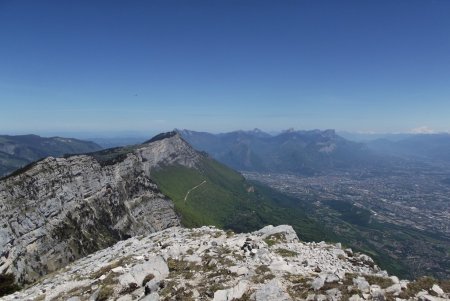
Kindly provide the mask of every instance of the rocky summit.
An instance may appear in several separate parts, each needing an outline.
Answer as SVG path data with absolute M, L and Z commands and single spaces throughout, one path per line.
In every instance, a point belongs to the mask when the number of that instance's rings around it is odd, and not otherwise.
M 247 234 L 237 234 L 223 231 L 213 227 L 190 229 L 175 227 L 147 235 L 136 236 L 117 243 L 113 246 L 92 254 L 69 265 L 54 274 L 46 276 L 29 288 L 5 297 L 1 300 L 122 300 L 144 300 L 148 301 L 165 300 L 212 300 L 216 301 L 239 300 L 253 300 L 257 301 L 276 300 L 420 300 L 446 300 L 450 297 L 448 288 L 427 280 L 411 282 L 391 276 L 377 267 L 370 257 L 342 248 L 340 244 L 314 243 L 301 242 L 291 226 L 268 226 L 258 231 Z
M 153 171 L 163 165 L 174 164 L 190 167 L 194 166 L 199 157 L 198 153 L 194 150 L 175 133 L 170 133 L 155 138 L 146 143 L 129 148 L 108 150 L 97 153 L 59 158 L 48 157 L 0 181 L 0 275 L 8 275 L 10 281 L 21 285 L 34 282 L 45 274 L 55 271 L 69 263 L 93 252 L 110 246 L 120 240 L 146 233 L 150 233 L 179 225 L 179 219 L 174 210 L 172 201 L 162 194 L 150 176 Z

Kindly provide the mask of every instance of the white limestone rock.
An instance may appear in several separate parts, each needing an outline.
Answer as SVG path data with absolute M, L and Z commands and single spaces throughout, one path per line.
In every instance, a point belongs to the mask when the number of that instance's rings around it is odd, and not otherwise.
M 282 286 L 279 280 L 275 279 L 270 281 L 264 285 L 255 292 L 255 301 L 265 301 L 269 300 L 288 301 L 293 301 L 290 297 L 286 292 Z
M 377 284 L 367 282 L 368 276 L 390 277 L 379 272 L 365 259 L 367 263 L 355 262 L 353 258 L 338 256 L 335 251 L 337 246 L 324 243 L 302 243 L 292 237 L 270 247 L 263 241 L 268 233 L 278 233 L 283 235 L 277 237 L 290 237 L 292 228 L 285 226 L 266 228 L 253 233 L 239 234 L 227 237 L 224 232 L 213 227 L 203 227 L 196 229 L 188 229 L 177 227 L 169 228 L 158 232 L 137 236 L 117 243 L 110 247 L 73 262 L 66 267 L 30 287 L 0 299 L 5 301 L 20 300 L 96 300 L 100 293 L 109 294 L 108 299 L 121 301 L 136 300 L 154 301 L 159 300 L 183 300 L 187 299 L 217 301 L 237 300 L 243 297 L 252 301 L 280 301 L 303 300 L 307 294 L 306 300 L 343 300 L 344 296 L 353 295 L 348 299 L 355 301 L 370 300 L 382 301 L 386 293 Z M 410 300 L 444 300 L 450 296 L 445 294 L 440 297 L 429 296 L 431 292 L 423 291 Z M 259 250 L 255 256 L 246 255 L 241 248 L 247 240 Z M 283 257 L 276 251 L 280 249 L 290 250 L 295 255 Z M 400 280 L 394 292 L 406 281 Z M 332 289 L 325 283 L 332 283 Z M 350 280 L 354 285 L 347 286 Z
M 311 287 L 316 291 L 320 289 L 324 286 L 325 282 L 325 281 L 322 277 L 319 277 L 315 278 L 311 284 Z
M 441 290 L 443 289 L 438 286 L 440 285 L 434 284 L 433 284 L 432 288 L 430 289 L 434 292 L 439 296 L 443 296 L 445 294 L 443 290 Z
M 363 277 L 356 277 L 358 278 L 354 278 L 353 281 L 354 284 L 361 292 L 366 293 L 370 292 L 370 286 L 366 279 Z
M 214 293 L 214 297 L 213 301 L 229 301 L 241 298 L 248 288 L 249 285 L 247 281 L 240 281 L 237 285 L 232 288 L 223 290 L 219 290 Z
M 396 276 L 390 276 L 389 278 L 391 279 L 393 284 L 399 284 L 400 282 L 399 278 Z

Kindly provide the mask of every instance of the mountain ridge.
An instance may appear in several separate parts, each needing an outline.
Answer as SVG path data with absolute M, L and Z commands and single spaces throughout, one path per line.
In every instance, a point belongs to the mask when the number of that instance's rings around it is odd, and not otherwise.
M 75 154 L 86 153 L 100 150 L 102 148 L 93 142 L 81 140 L 73 138 L 55 137 L 42 137 L 32 134 L 27 135 L 0 135 L 0 176 L 4 176 L 20 168 L 37 160 L 50 156 L 62 156 L 66 154 Z
M 0 274 L 13 274 L 19 283 L 25 283 L 36 280 L 44 274 L 55 270 L 75 259 L 107 246 L 121 239 L 148 231 L 151 232 L 179 224 L 178 218 L 174 211 L 172 202 L 162 194 L 150 177 L 150 172 L 160 164 L 177 164 L 193 167 L 200 156 L 179 137 L 175 137 L 141 145 L 112 162 L 99 160 L 106 154 L 73 155 L 62 158 L 49 157 L 34 163 L 26 169 L 0 181 L 0 221 L 4 222 L 0 230 Z
M 381 159 L 373 155 L 364 144 L 350 141 L 340 137 L 333 129 L 302 131 L 288 130 L 272 136 L 257 129 L 252 131 L 237 131 L 226 133 L 215 134 L 185 130 L 177 130 L 183 138 L 197 149 L 205 151 L 217 160 L 237 170 L 265 172 L 286 172 L 309 175 L 321 173 L 335 169 L 345 169 L 372 165 Z

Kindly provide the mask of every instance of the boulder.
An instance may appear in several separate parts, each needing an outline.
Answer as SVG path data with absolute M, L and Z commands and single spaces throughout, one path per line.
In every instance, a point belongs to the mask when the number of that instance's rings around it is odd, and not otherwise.
M 324 286 L 325 282 L 323 278 L 322 277 L 318 277 L 314 279 L 311 284 L 311 287 L 316 291 L 320 289 Z
M 293 301 L 290 297 L 285 291 L 282 286 L 279 280 L 275 279 L 273 279 L 264 285 L 259 289 L 255 292 L 255 301 L 265 301 L 269 300 L 286 301 Z
M 240 281 L 237 285 L 229 289 L 221 290 L 219 290 L 214 293 L 214 297 L 213 301 L 228 301 L 241 298 L 243 294 L 244 294 L 248 287 L 248 282 L 246 281 Z
M 370 292 L 370 286 L 366 279 L 363 277 L 358 277 L 353 279 L 353 283 L 361 292 L 366 293 Z
M 402 290 L 401 285 L 399 284 L 394 284 L 389 287 L 385 289 L 386 293 L 390 293 L 395 295 L 399 294 Z
M 443 292 L 445 291 L 441 290 L 443 289 L 438 286 L 440 285 L 434 284 L 431 289 L 434 292 L 439 296 L 444 296 L 445 293 Z

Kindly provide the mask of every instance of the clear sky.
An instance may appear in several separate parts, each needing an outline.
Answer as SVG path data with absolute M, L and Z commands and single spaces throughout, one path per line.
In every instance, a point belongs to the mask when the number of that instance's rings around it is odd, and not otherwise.
M 450 130 L 450 0 L 434 1 L 430 0 L 342 1 L 185 0 L 138 1 L 0 0 L 0 133 L 95 132 L 154 132 L 182 128 L 215 132 L 256 128 L 272 131 L 293 127 L 297 129 L 328 128 L 351 131 L 404 132 L 414 129 L 444 131 Z

